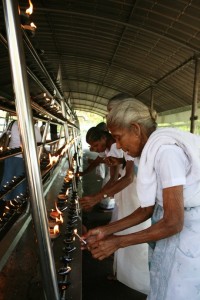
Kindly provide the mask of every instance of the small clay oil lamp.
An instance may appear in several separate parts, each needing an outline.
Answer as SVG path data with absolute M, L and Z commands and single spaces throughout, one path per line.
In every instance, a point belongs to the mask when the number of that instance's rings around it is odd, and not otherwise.
M 67 195 L 63 193 L 59 193 L 57 197 L 58 201 L 61 202 L 66 202 L 68 198 L 68 196 Z
M 50 214 L 50 217 L 53 219 L 59 218 L 60 214 L 57 210 L 52 210 Z
M 69 244 L 65 247 L 63 247 L 63 250 L 64 252 L 69 254 L 70 253 L 76 250 L 76 247 L 70 244 Z
M 58 200 L 57 203 L 60 210 L 61 211 L 63 211 L 67 209 L 68 208 L 67 204 L 68 194 L 68 188 L 66 192 L 67 193 L 59 193 L 57 197 Z
M 12 215 L 13 214 L 13 210 L 11 210 L 9 206 L 5 206 L 5 212 L 4 210 L 3 216 L 5 219 L 9 219 Z
M 50 238 L 53 239 L 57 238 L 60 234 L 59 231 L 59 225 L 55 225 L 53 228 L 49 228 L 49 230 Z
M 70 262 L 74 259 L 69 255 L 71 254 L 66 254 L 68 255 L 65 255 L 61 257 L 60 258 L 61 261 L 65 264 L 71 263 Z
M 64 243 L 66 244 L 70 244 L 74 242 L 75 241 L 75 237 L 72 237 L 71 234 L 69 238 L 68 236 L 65 240 L 64 238 Z
M 52 219 L 48 220 L 48 225 L 50 229 L 53 229 L 56 224 L 57 226 L 56 220 L 50 220 Z
M 69 266 L 65 267 L 63 267 L 58 270 L 58 274 L 61 275 L 65 276 L 66 275 L 70 272 L 71 272 L 71 267 Z
M 60 215 L 62 215 L 62 213 L 58 208 L 56 202 L 55 205 L 56 210 L 52 210 L 50 214 L 50 217 L 53 219 L 57 219 L 55 218 L 60 219 Z
M 59 280 L 58 285 L 61 291 L 63 291 L 67 289 L 68 289 L 68 288 L 71 284 L 71 282 L 69 281 L 60 281 Z

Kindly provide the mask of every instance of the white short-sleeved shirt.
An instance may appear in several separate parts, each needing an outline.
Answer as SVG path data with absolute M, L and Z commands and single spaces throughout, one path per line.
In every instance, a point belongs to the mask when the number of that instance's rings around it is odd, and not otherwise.
M 181 148 L 175 145 L 164 145 L 160 147 L 155 158 L 155 169 L 157 177 L 157 191 L 156 195 L 157 201 L 163 207 L 163 199 L 162 195 L 163 189 L 174 186 L 183 185 L 184 189 L 183 194 L 184 192 L 184 199 L 188 199 L 192 197 L 197 191 L 198 193 L 200 180 L 192 184 L 188 184 L 188 179 L 190 182 L 190 176 L 191 176 L 189 171 L 191 166 L 187 156 Z
M 100 152 L 99 151 L 98 156 L 104 158 L 102 157 L 106 157 L 106 155 L 105 150 L 104 152 Z
M 123 158 L 123 151 L 122 149 L 118 149 L 116 146 L 116 143 L 113 143 L 110 148 L 110 150 L 106 151 L 106 156 L 108 156 L 106 157 L 111 156 L 119 158 Z
M 21 146 L 20 134 L 19 133 L 18 125 L 17 121 L 15 121 L 12 126 L 11 131 L 11 137 L 9 145 L 9 148 L 17 148 Z
M 11 131 L 11 137 L 9 145 L 9 148 L 17 148 L 21 146 L 21 142 L 20 135 L 18 127 L 18 125 L 17 121 L 15 121 L 12 126 Z M 36 141 L 37 142 L 41 142 L 41 136 L 39 128 L 36 126 L 34 126 Z M 16 157 L 22 157 L 21 153 L 20 155 L 16 155 Z
M 127 161 L 134 161 L 135 160 L 134 157 L 131 156 L 127 154 L 128 153 L 123 151 L 124 159 Z

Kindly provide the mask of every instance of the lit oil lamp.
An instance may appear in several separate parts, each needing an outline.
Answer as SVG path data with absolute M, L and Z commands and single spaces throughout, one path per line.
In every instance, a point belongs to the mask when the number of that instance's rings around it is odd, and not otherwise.
M 59 156 L 51 156 L 51 154 L 49 154 L 49 164 L 46 166 L 48 167 L 53 165 L 56 164 L 59 158 Z
M 52 210 L 50 214 L 50 217 L 53 219 L 55 219 L 59 217 L 60 215 L 60 213 L 56 210 Z
M 52 229 L 53 229 L 56 224 L 57 226 L 56 221 L 57 220 L 49 220 L 48 223 L 49 228 Z
M 17 209 L 16 208 L 12 201 L 10 199 L 9 204 L 9 208 L 11 212 L 13 212 Z
M 62 213 L 58 208 L 56 202 L 55 205 L 56 210 L 52 210 L 50 214 L 50 217 L 53 219 L 57 219 L 55 218 L 60 219 L 60 215 L 62 215 Z
M 61 214 L 60 213 L 59 218 L 56 218 L 56 223 L 63 224 L 63 218 Z
M 60 218 L 56 218 L 52 220 L 49 220 L 48 223 L 49 227 L 52 228 L 56 225 L 59 224 L 63 224 L 63 218 L 60 214 L 59 217 Z
M 34 23 L 29 21 L 29 18 L 30 16 L 33 12 L 33 5 L 31 1 L 29 0 L 29 5 L 30 5 L 28 9 L 27 8 L 24 14 L 24 12 L 20 12 L 20 8 L 19 11 L 21 22 L 21 26 L 26 30 L 34 32 L 37 27 L 36 27 Z
M 59 232 L 59 225 L 55 225 L 53 228 L 49 228 L 49 232 L 51 240 L 52 239 L 54 239 L 58 237 L 60 233 Z
M 68 196 L 68 189 L 66 193 L 59 193 L 57 197 L 58 200 L 57 203 L 60 210 L 61 211 L 62 211 L 66 210 L 68 206 L 66 205 L 68 201 L 67 202 Z
M 67 289 L 71 284 L 71 282 L 69 281 L 59 281 L 58 284 L 59 288 L 63 291 Z
M 5 206 L 5 210 L 4 214 L 3 214 L 5 218 L 7 218 L 11 217 L 12 213 L 13 215 L 13 210 L 11 210 L 9 206 Z
M 68 195 L 64 194 L 65 193 L 60 193 L 60 195 L 59 193 L 57 197 L 59 201 L 63 201 L 64 202 L 65 201 L 66 202 L 68 198 Z
M 9 185 L 11 184 L 7 181 L 3 186 L 3 188 L 5 191 L 10 189 Z
M 9 213 L 5 213 L 5 211 L 2 216 L 3 220 L 3 222 L 7 222 L 11 215 Z

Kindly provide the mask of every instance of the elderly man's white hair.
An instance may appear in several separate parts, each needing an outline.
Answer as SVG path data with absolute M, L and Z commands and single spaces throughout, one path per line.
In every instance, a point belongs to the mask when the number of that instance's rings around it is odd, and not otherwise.
M 157 125 L 156 123 L 157 113 L 149 108 L 141 102 L 135 98 L 129 97 L 130 98 L 126 98 L 114 105 L 112 109 L 107 116 L 107 124 L 108 128 L 115 126 L 121 128 L 125 127 L 127 128 L 134 122 L 142 125 L 149 131 L 155 130 Z

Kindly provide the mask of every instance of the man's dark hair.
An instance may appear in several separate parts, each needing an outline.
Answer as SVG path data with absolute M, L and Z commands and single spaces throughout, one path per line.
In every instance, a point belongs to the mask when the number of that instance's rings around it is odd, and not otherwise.
M 95 126 L 97 127 L 95 128 L 98 128 L 100 130 L 107 131 L 107 124 L 105 122 L 101 122 Z
M 99 140 L 104 136 L 108 137 L 108 138 L 112 135 L 108 132 L 103 130 L 100 130 L 96 127 L 91 127 L 88 131 L 86 135 L 86 141 L 87 143 L 94 142 Z

